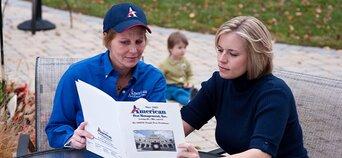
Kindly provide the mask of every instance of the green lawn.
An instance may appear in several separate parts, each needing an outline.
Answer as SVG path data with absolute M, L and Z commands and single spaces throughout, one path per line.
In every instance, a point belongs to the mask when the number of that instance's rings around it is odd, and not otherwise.
M 322 47 L 326 46 L 337 49 L 342 49 L 342 41 L 341 37 L 342 27 L 342 2 L 338 3 L 339 0 L 133 0 L 132 2 L 142 7 L 146 12 L 150 24 L 170 28 L 175 28 L 198 32 L 214 34 L 217 28 L 224 22 L 235 16 L 244 15 L 251 15 L 263 20 L 275 37 L 276 41 L 279 42 L 300 45 L 306 45 Z M 113 0 L 67 0 L 71 5 L 73 11 L 96 16 L 103 17 L 106 11 L 113 4 L 117 2 L 124 2 L 121 0 L 117 1 Z M 53 7 L 65 9 L 68 7 L 63 0 L 43 0 L 43 4 Z

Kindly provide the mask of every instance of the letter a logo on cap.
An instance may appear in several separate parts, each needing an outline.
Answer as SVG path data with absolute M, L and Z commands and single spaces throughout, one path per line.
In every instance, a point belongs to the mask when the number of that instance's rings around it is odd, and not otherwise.
M 129 8 L 128 15 L 126 16 L 131 17 L 137 17 L 136 12 L 137 11 L 134 11 L 130 6 Z

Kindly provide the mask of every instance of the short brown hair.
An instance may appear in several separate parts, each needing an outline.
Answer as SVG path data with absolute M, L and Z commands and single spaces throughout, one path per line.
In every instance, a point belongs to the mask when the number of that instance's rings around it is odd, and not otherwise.
M 103 33 L 103 43 L 106 48 L 109 49 L 110 42 L 115 38 L 116 33 L 113 29 L 109 29 L 109 30 Z
M 185 35 L 178 31 L 176 32 L 171 33 L 167 40 L 167 46 L 169 53 L 171 48 L 172 49 L 176 44 L 181 43 L 181 42 L 185 44 L 186 47 L 188 44 L 188 40 Z
M 228 21 L 221 25 L 216 34 L 215 39 L 215 46 L 218 47 L 218 43 L 219 39 L 222 34 L 228 34 L 226 33 L 234 32 L 241 37 L 247 41 L 247 52 L 248 56 L 247 71 L 247 75 L 249 79 L 253 79 L 258 78 L 264 75 L 271 73 L 273 68 L 272 59 L 273 61 L 272 44 L 272 38 L 270 33 L 264 24 L 259 20 L 254 17 L 250 16 L 238 16 Z

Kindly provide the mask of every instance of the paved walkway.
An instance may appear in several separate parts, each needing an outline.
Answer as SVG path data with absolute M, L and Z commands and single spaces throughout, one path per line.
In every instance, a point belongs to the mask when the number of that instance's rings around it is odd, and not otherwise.
M 29 83 L 32 90 L 34 86 L 34 70 L 35 58 L 39 56 L 81 58 L 89 57 L 105 50 L 105 48 L 102 44 L 102 19 L 73 13 L 73 28 L 70 28 L 69 17 L 68 12 L 50 8 L 43 7 L 43 19 L 53 22 L 57 27 L 55 30 L 38 32 L 34 36 L 29 32 L 25 32 L 17 29 L 18 24 L 31 18 L 31 3 L 26 1 L 10 0 L 5 10 L 4 19 L 4 35 L 5 71 L 9 80 Z M 325 49 L 310 47 L 297 46 L 275 43 L 274 50 L 275 57 L 274 64 L 276 68 L 311 74 L 325 77 L 342 79 L 342 50 Z M 214 48 L 214 36 L 212 35 L 183 31 L 189 39 L 189 43 L 187 57 L 193 65 L 196 85 L 209 78 L 213 71 L 217 69 L 216 56 Z M 175 29 L 168 29 L 155 26 L 151 26 L 152 34 L 148 36 L 149 42 L 144 54 L 144 58 L 146 62 L 156 65 L 168 55 L 166 47 L 166 39 L 171 32 L 175 31 Z M 197 145 L 201 150 L 209 150 L 217 147 L 214 136 L 215 120 L 212 120 L 200 130 L 187 137 L 187 140 Z

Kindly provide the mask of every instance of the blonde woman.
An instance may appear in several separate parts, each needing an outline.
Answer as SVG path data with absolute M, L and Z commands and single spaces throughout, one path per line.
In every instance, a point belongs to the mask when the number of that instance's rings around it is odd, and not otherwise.
M 290 89 L 284 81 L 272 75 L 272 47 L 271 34 L 263 23 L 254 17 L 246 16 L 238 16 L 224 23 L 217 32 L 215 41 L 219 71 L 213 73 L 212 77 L 207 81 L 202 83 L 202 87 L 195 97 L 187 106 L 183 107 L 181 111 L 183 122 L 184 131 L 186 136 L 196 129 L 200 129 L 205 123 L 213 117 L 217 119 L 216 134 L 216 140 L 219 146 L 228 153 L 233 158 L 241 157 L 246 158 L 254 158 L 289 157 L 304 158 L 308 157 L 307 152 L 303 145 L 303 137 L 297 114 L 294 97 Z M 179 145 L 180 151 L 177 156 L 180 158 L 186 158 L 199 157 L 196 149 L 190 144 L 187 143 Z

